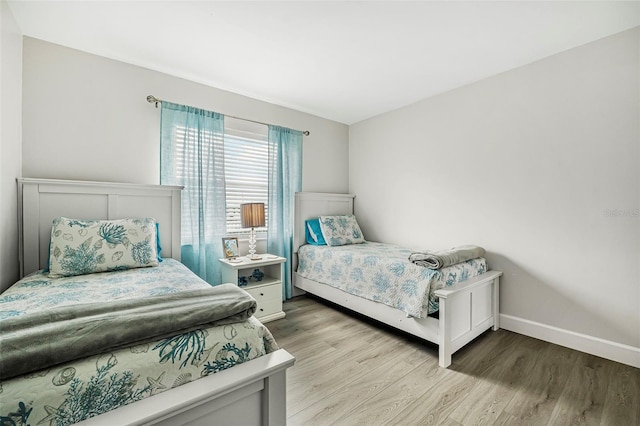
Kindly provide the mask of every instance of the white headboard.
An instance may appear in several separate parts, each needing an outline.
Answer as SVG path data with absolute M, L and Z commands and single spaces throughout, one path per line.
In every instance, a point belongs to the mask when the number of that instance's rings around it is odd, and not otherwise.
M 52 221 L 56 217 L 61 216 L 80 219 L 118 219 L 128 217 L 154 217 L 159 224 L 162 252 L 162 256 L 180 260 L 181 245 L 180 236 L 181 194 L 182 186 L 147 185 L 99 182 L 25 178 L 18 178 L 19 239 L 20 277 L 46 266 Z
M 305 243 L 305 220 L 317 217 L 323 215 L 335 215 L 352 214 L 355 195 L 349 194 L 327 193 L 303 192 L 297 192 L 295 196 L 294 242 L 294 253 L 297 253 L 299 247 Z

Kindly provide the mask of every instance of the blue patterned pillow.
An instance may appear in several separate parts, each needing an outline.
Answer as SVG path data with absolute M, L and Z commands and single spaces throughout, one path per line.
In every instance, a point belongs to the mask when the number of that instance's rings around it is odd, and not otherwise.
M 324 239 L 329 246 L 335 246 L 364 243 L 365 240 L 354 215 L 343 215 L 341 216 L 320 216 L 319 220 Z
M 54 220 L 52 225 L 49 260 L 49 277 L 70 276 L 117 270 L 154 266 L 158 266 L 158 254 L 156 221 L 152 218 L 108 220 L 79 220 L 59 217 Z

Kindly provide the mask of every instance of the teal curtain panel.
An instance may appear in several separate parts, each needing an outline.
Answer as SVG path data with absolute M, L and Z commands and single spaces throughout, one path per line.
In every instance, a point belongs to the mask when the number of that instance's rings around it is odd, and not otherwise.
M 284 265 L 283 284 L 283 301 L 292 297 L 292 262 L 294 226 L 294 203 L 295 193 L 302 190 L 302 144 L 303 132 L 277 126 L 269 126 L 268 138 L 269 174 L 268 203 L 269 207 L 267 243 L 267 251 L 272 254 L 278 255 L 287 259 Z

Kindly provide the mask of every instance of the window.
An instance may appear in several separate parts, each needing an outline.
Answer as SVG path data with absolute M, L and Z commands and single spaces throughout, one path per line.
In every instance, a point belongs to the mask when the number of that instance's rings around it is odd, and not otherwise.
M 265 218 L 268 218 L 268 126 L 231 118 L 225 116 L 225 128 L 224 135 L 205 132 L 201 135 L 211 143 L 204 145 L 205 150 L 199 154 L 205 167 L 202 172 L 206 173 L 222 167 L 222 153 L 219 148 L 211 149 L 207 147 L 224 145 L 224 156 L 226 212 L 226 230 L 206 228 L 208 238 L 220 234 L 239 235 L 248 233 L 248 230 L 241 227 L 240 204 L 250 202 L 260 202 L 265 204 Z M 185 148 L 183 143 L 179 143 L 176 150 L 174 166 L 174 172 L 181 181 L 189 181 L 188 174 L 194 172 L 185 169 Z M 195 130 L 181 126 L 175 126 L 175 140 L 193 144 L 197 138 Z M 192 220 L 197 220 L 188 215 L 182 214 L 183 229 L 191 229 Z M 213 197 L 205 197 L 207 215 L 214 214 Z M 256 228 L 257 234 L 266 233 L 267 227 Z M 189 235 L 183 235 L 183 243 L 191 244 Z M 215 222 L 211 216 L 210 223 Z M 185 191 L 190 190 L 187 184 Z
M 223 135 L 209 131 L 203 131 L 199 134 L 203 141 L 202 148 L 199 152 L 192 148 L 197 145 L 198 133 L 194 128 L 187 127 L 180 125 L 176 125 L 171 129 L 174 133 L 172 140 L 176 141 L 175 152 L 169 167 L 173 170 L 177 182 L 184 185 L 183 198 L 187 197 L 196 200 L 199 196 L 197 186 L 188 184 L 188 182 L 197 180 L 199 172 L 203 175 L 214 174 L 216 170 L 221 170 L 224 166 L 222 153 Z M 182 223 L 182 244 L 189 245 L 194 243 L 192 236 L 198 232 L 198 217 L 192 214 L 197 213 L 197 209 L 187 210 L 183 208 L 181 217 Z M 204 230 L 206 239 L 211 240 L 214 236 L 224 234 L 224 230 L 219 226 L 215 227 L 216 221 L 212 219 L 215 212 L 215 197 L 206 197 L 203 201 L 206 214 L 205 221 L 214 226 L 206 226 Z M 195 156 L 201 157 L 202 170 L 192 170 L 193 161 Z
M 226 217 L 227 233 L 232 235 L 244 233 L 248 231 L 241 227 L 240 208 L 241 203 L 256 202 L 265 203 L 265 215 L 268 219 L 268 126 L 226 117 L 225 118 L 224 152 L 225 170 L 226 200 Z M 266 232 L 266 227 L 256 229 L 257 233 Z

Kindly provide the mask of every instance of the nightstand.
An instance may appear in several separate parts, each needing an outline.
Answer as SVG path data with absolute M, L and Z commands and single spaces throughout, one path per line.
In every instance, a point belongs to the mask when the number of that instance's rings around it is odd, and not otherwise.
M 257 308 L 255 316 L 263 323 L 286 317 L 282 307 L 282 281 L 285 258 L 267 254 L 261 254 L 261 260 L 250 260 L 245 257 L 239 257 L 235 259 L 220 259 L 222 266 L 222 282 L 238 284 L 239 277 L 247 277 L 247 284 L 240 287 L 251 294 L 257 301 Z M 252 277 L 255 268 L 265 274 L 260 281 Z

